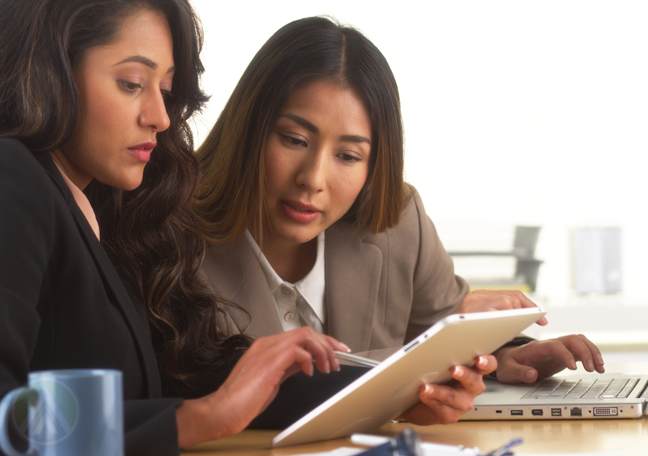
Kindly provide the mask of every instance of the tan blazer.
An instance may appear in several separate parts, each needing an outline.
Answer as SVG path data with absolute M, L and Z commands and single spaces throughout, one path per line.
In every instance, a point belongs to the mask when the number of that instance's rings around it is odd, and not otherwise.
M 325 253 L 325 297 L 326 313 L 325 332 L 348 345 L 355 352 L 401 346 L 422 332 L 442 317 L 453 313 L 469 290 L 467 283 L 455 274 L 452 261 L 442 245 L 433 224 L 425 212 L 419 194 L 413 189 L 413 195 L 406 207 L 399 225 L 375 236 L 360 232 L 347 219 L 342 219 L 326 230 Z M 231 310 L 226 317 L 226 330 L 231 333 L 246 332 L 254 338 L 282 332 L 282 326 L 264 274 L 247 240 L 243 236 L 235 242 L 227 244 L 211 244 L 201 269 L 215 292 L 221 297 L 237 303 L 251 315 L 251 321 L 243 311 Z

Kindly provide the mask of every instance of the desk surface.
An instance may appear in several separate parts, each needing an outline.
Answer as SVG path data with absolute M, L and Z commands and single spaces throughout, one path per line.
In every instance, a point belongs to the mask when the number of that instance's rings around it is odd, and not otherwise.
M 549 453 L 618 452 L 625 456 L 634 456 L 645 453 L 648 442 L 648 418 L 634 419 L 573 421 L 569 420 L 551 421 L 541 421 L 461 422 L 450 425 L 438 425 L 426 427 L 414 426 L 423 441 L 478 447 L 483 451 L 489 451 L 516 437 L 522 437 L 525 443 L 515 449 L 516 453 Z M 238 435 L 197 446 L 184 455 L 218 455 L 255 456 L 270 455 L 277 456 L 316 452 L 329 451 L 342 446 L 355 446 L 347 439 L 339 439 L 330 441 L 271 450 L 268 444 L 277 431 L 254 431 L 248 430 Z M 394 435 L 408 425 L 400 424 L 389 424 L 379 429 L 375 434 Z
M 439 425 L 423 427 L 400 424 L 388 424 L 379 429 L 375 434 L 396 435 L 407 425 L 415 428 L 423 440 L 430 442 L 478 447 L 483 451 L 489 451 L 516 437 L 524 438 L 524 444 L 516 448 L 516 453 L 548 453 L 619 452 L 624 456 L 634 456 L 645 453 L 648 445 L 648 417 L 638 419 L 599 420 L 503 421 L 461 422 L 450 425 Z M 200 445 L 191 449 L 184 455 L 212 455 L 261 456 L 266 455 L 281 456 L 312 452 L 330 451 L 343 446 L 355 446 L 347 439 L 339 439 L 330 441 L 271 450 L 268 444 L 278 431 L 245 431 L 238 435 Z M 632 354 L 606 354 L 606 365 L 608 372 L 648 372 L 648 363 L 639 357 Z M 641 361 L 627 361 L 634 358 Z

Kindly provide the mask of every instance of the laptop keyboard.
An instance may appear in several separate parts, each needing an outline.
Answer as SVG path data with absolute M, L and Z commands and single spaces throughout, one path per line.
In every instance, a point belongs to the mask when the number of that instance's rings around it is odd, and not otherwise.
M 524 396 L 523 399 L 600 399 L 627 398 L 639 380 L 626 378 L 618 379 L 558 379 L 548 378 L 543 380 L 531 391 Z

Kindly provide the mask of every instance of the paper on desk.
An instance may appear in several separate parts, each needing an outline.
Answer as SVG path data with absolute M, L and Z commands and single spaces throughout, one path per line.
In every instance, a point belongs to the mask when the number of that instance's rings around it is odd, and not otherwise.
M 593 453 L 589 452 L 585 453 L 519 453 L 515 452 L 515 456 L 623 456 L 621 452 L 601 452 Z M 349 447 L 342 447 L 335 450 L 325 452 L 311 453 L 296 455 L 294 456 L 354 456 L 366 450 L 366 449 L 353 448 Z M 436 452 L 426 451 L 423 447 L 423 454 L 426 456 L 435 456 L 439 454 Z
M 514 452 L 515 456 L 623 456 L 623 452 L 599 452 L 593 453 L 595 452 L 573 453 L 522 453 Z
M 472 456 L 478 453 L 464 453 L 460 451 L 455 447 L 452 448 L 452 452 L 442 449 L 434 448 L 430 445 L 426 445 L 426 443 L 421 443 L 422 456 L 452 456 L 463 455 Z M 360 448 L 342 447 L 335 450 L 325 452 L 311 453 L 295 456 L 354 456 L 367 450 L 370 448 L 358 449 Z
M 459 449 L 462 447 L 451 447 L 447 445 L 441 445 L 427 444 L 426 442 L 422 442 L 421 446 L 422 454 L 424 456 L 458 456 L 464 455 L 471 456 L 479 454 L 472 449 L 463 449 L 468 451 L 466 453 Z M 360 448 L 342 447 L 335 450 L 324 452 L 312 453 L 297 455 L 295 456 L 351 456 L 356 455 L 365 451 L 370 448 L 358 449 Z
M 477 448 L 467 448 L 462 446 L 425 442 L 420 443 L 421 454 L 424 456 L 479 456 L 483 453 Z M 357 433 L 351 436 L 352 442 L 360 445 L 371 446 L 379 445 L 387 442 L 390 438 L 383 436 Z
M 348 447 L 340 447 L 340 448 L 330 451 L 314 453 L 306 453 L 293 456 L 352 456 L 360 453 L 367 450 L 365 449 L 356 448 Z

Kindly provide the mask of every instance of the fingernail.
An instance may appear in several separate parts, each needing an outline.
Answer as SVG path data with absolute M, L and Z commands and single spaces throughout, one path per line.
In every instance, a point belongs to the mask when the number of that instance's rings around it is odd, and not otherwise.
M 342 345 L 348 354 L 349 352 L 350 354 L 351 350 L 346 344 L 340 342 L 341 346 Z
M 603 355 L 598 354 L 594 356 L 598 364 L 603 365 L 604 363 L 602 356 Z
M 434 391 L 434 389 L 431 384 L 426 384 L 422 386 L 421 393 L 427 395 L 432 395 Z
M 458 367 L 455 367 L 454 376 L 457 378 L 461 378 L 464 376 L 465 372 L 464 373 L 464 368 L 460 366 L 456 366 Z
M 532 370 L 528 370 L 526 374 L 526 377 L 528 380 L 532 380 L 534 378 L 535 374 L 536 373 Z
M 481 366 L 485 366 L 487 365 L 487 361 L 486 360 L 483 356 L 479 356 L 477 359 L 477 365 Z
M 586 363 L 587 370 L 592 371 L 594 370 L 594 364 L 592 360 L 587 360 Z
M 574 359 L 570 359 L 568 363 L 569 368 L 572 370 L 576 370 L 577 368 L 577 367 L 576 363 Z

